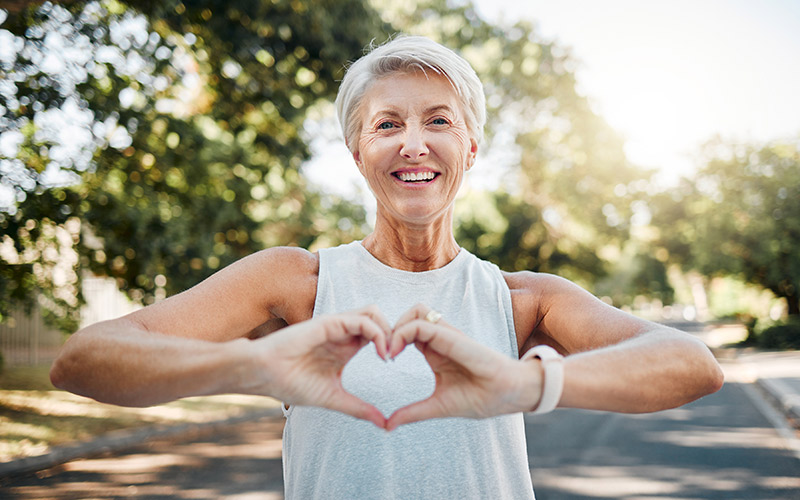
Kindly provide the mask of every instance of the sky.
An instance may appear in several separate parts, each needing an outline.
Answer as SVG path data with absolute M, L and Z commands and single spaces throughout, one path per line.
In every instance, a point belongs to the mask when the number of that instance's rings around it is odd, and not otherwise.
M 630 160 L 639 165 L 659 168 L 665 180 L 692 173 L 699 146 L 716 135 L 726 140 L 765 142 L 777 139 L 800 138 L 800 0 L 675 0 L 665 1 L 609 0 L 475 0 L 479 12 L 489 20 L 511 23 L 524 18 L 535 23 L 543 37 L 568 47 L 579 63 L 576 75 L 580 91 L 589 98 L 593 106 L 626 140 L 625 151 Z
M 491 21 L 510 25 L 523 18 L 535 23 L 542 37 L 569 49 L 577 63 L 578 90 L 589 99 L 595 109 L 625 138 L 625 152 L 632 163 L 658 169 L 664 181 L 672 181 L 696 168 L 700 145 L 717 135 L 727 140 L 765 142 L 776 139 L 800 138 L 800 0 L 499 0 L 474 0 L 480 14 Z M 359 192 L 368 205 L 371 198 L 339 136 L 333 117 L 326 122 L 309 125 L 314 157 L 303 169 L 310 178 L 334 192 L 350 195 Z M 466 179 L 477 187 L 491 182 L 497 170 L 474 169 Z M 75 157 L 67 150 L 75 145 L 75 135 L 69 127 L 57 126 L 51 132 L 63 137 L 65 156 Z M 0 136 L 0 153 L 16 150 L 20 138 L 9 133 Z M 0 36 L 0 62 L 10 56 L 11 43 Z M 0 191 L 0 206 L 8 206 L 11 194 L 5 192 L 6 204 Z M 505 161 L 514 162 L 514 155 L 507 155 Z M 493 156 L 488 162 L 504 158 Z M 86 53 L 76 49 L 70 54 Z
M 576 75 L 579 92 L 589 99 L 594 110 L 624 137 L 626 155 L 633 164 L 658 169 L 658 178 L 666 187 L 697 169 L 700 146 L 716 136 L 729 141 L 762 143 L 782 139 L 800 139 L 800 0 L 652 0 L 475 0 L 476 9 L 489 21 L 511 24 L 523 18 L 535 24 L 543 38 L 568 48 L 578 63 Z M 360 192 L 362 201 L 371 209 L 372 199 L 340 140 L 328 137 L 311 144 L 316 155 L 304 169 L 309 178 L 342 195 Z M 493 181 L 480 173 L 480 169 L 473 169 L 466 181 L 476 187 Z M 324 136 L 323 130 L 337 129 L 333 121 L 313 132 L 312 137 Z

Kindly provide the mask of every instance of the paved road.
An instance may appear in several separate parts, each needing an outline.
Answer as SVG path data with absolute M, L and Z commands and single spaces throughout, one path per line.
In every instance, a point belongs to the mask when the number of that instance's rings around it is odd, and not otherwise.
M 538 500 L 659 499 L 717 499 L 800 500 L 800 459 L 752 402 L 742 384 L 728 383 L 719 393 L 679 409 L 647 415 L 631 416 L 561 409 L 544 417 L 528 417 L 529 453 Z M 111 456 L 71 462 L 33 476 L 19 477 L 0 486 L 0 498 L 27 499 L 143 498 L 152 499 L 281 499 L 280 419 L 266 419 L 234 426 L 216 434 L 191 436 L 178 441 L 164 440 Z
M 800 500 L 800 459 L 790 440 L 780 435 L 759 410 L 748 393 L 754 394 L 753 386 L 728 382 L 720 392 L 678 409 L 646 415 L 627 415 L 580 411 L 559 410 L 540 419 L 527 416 L 527 430 L 532 473 L 538 500 L 659 499 Z

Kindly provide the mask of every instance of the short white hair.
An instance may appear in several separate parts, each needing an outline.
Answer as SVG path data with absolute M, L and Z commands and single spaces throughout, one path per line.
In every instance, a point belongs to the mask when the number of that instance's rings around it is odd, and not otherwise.
M 348 68 L 340 86 L 336 101 L 337 114 L 344 137 L 349 149 L 354 152 L 358 145 L 358 139 L 362 125 L 359 114 L 362 99 L 372 83 L 380 78 L 396 73 L 431 70 L 447 78 L 455 90 L 463 105 L 468 128 L 477 141 L 481 141 L 486 120 L 486 107 L 483 86 L 475 71 L 467 61 L 452 50 L 425 37 L 400 35 L 379 46 L 372 44 L 368 47 L 366 55 L 357 60 Z

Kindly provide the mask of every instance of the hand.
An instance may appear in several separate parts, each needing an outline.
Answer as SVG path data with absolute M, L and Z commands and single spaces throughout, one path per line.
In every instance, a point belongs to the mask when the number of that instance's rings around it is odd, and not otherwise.
M 425 357 L 435 375 L 436 386 L 432 396 L 398 410 L 388 419 L 386 430 L 392 430 L 401 425 L 427 419 L 446 417 L 482 418 L 533 409 L 540 399 L 543 376 L 541 365 L 535 362 L 523 362 L 504 355 L 475 341 L 441 319 L 434 324 L 424 318 L 431 309 L 423 305 L 417 305 L 406 313 L 395 326 L 389 346 L 388 357 L 393 359 L 409 344 L 413 343 Z
M 253 392 L 264 393 L 290 404 L 324 407 L 369 421 L 384 429 L 387 420 L 378 409 L 346 391 L 342 386 L 341 375 L 346 364 L 363 346 L 370 342 L 374 343 L 379 356 L 387 360 L 387 340 L 391 330 L 377 307 L 369 307 L 361 310 L 346 313 L 321 316 L 283 329 L 255 342 L 260 344 L 255 358 L 260 361 L 256 372 L 268 376 L 266 387 L 258 386 Z

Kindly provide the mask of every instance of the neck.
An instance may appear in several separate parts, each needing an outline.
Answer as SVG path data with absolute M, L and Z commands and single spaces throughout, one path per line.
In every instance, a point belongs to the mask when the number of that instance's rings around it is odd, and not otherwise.
M 377 214 L 375 231 L 364 239 L 363 246 L 374 256 L 383 263 L 394 268 L 407 271 L 418 272 L 441 268 L 453 260 L 461 250 L 453 235 L 452 226 L 452 210 L 432 223 L 413 225 L 396 221 L 382 215 L 380 209 Z

